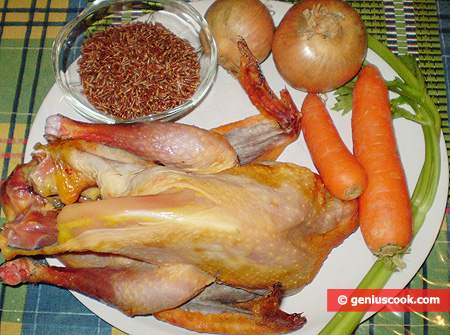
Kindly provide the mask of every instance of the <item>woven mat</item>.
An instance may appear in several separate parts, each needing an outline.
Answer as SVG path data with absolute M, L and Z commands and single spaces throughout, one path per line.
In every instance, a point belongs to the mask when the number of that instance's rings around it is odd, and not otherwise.
M 50 62 L 51 44 L 57 33 L 66 22 L 76 16 L 86 5 L 86 1 L 52 0 L 30 0 L 14 1 L 0 0 L 1 15 L 0 20 L 0 142 L 2 158 L 0 162 L 1 178 L 5 179 L 16 165 L 23 161 L 26 142 L 33 120 L 43 100 L 54 83 Z M 362 16 L 370 33 L 388 45 L 394 52 L 411 54 L 416 56 L 425 75 L 429 91 L 442 115 L 444 135 L 448 149 L 450 141 L 448 126 L 446 79 L 444 67 L 448 60 L 447 39 L 439 35 L 438 16 L 441 20 L 441 32 L 448 36 L 450 11 L 448 1 L 444 1 L 424 0 L 417 1 L 349 0 Z M 46 285 L 29 285 L 17 287 L 0 286 L 0 334 L 15 335 L 19 334 L 30 335 L 62 334 L 67 335 L 122 334 L 91 313 L 66 290 Z M 450 334 L 450 313 L 386 313 L 379 313 L 359 326 L 355 334 Z M 435 244 L 426 262 L 408 286 L 411 288 L 449 288 L 449 255 L 448 220 L 446 219 Z M 447 53 L 442 55 L 440 46 Z M 1 222 L 5 221 L 2 213 Z

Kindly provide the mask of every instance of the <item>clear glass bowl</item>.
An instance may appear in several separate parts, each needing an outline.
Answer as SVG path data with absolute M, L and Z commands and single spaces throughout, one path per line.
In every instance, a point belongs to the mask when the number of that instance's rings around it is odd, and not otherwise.
M 113 0 L 109 1 L 97 1 L 83 11 L 79 16 L 68 23 L 62 28 L 55 40 L 52 51 L 53 68 L 56 80 L 65 98 L 72 107 L 93 122 L 114 123 L 136 121 L 166 121 L 176 119 L 192 111 L 195 107 L 204 97 L 213 83 L 217 72 L 217 46 L 208 27 L 207 23 L 200 13 L 188 3 L 177 0 L 157 0 L 147 1 L 125 0 Z M 200 81 L 196 90 L 189 100 L 175 108 L 131 120 L 122 120 L 96 110 L 83 93 L 83 89 L 78 71 L 78 60 L 81 55 L 81 48 L 86 38 L 96 31 L 100 31 L 111 25 L 122 25 L 134 20 L 153 23 L 160 23 L 180 38 L 188 40 L 198 57 L 200 64 Z

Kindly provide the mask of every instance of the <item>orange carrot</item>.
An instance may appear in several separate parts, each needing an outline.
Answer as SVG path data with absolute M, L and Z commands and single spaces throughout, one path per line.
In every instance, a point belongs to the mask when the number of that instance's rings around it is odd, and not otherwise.
M 351 200 L 356 198 L 362 194 L 366 187 L 367 183 L 367 177 L 363 168 L 347 147 L 343 142 L 331 118 L 324 102 L 314 93 L 309 93 L 302 104 L 301 113 L 302 111 L 301 127 L 305 140 L 313 161 L 325 185 L 331 194 L 343 200 Z
M 400 158 L 397 146 L 392 119 L 388 88 L 378 68 L 373 65 L 368 65 L 361 70 L 354 88 L 353 97 L 352 128 L 353 143 L 355 155 L 366 171 L 368 176 L 368 185 L 366 190 L 359 199 L 360 207 L 360 228 L 366 243 L 371 251 L 378 256 L 393 256 L 406 250 L 412 240 L 412 210 L 405 175 Z

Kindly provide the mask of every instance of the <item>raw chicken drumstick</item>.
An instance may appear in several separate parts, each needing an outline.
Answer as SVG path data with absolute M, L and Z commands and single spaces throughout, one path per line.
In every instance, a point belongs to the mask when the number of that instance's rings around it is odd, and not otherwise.
M 238 163 L 236 152 L 225 138 L 219 134 L 193 126 L 169 122 L 162 123 L 158 122 L 146 123 L 128 123 L 112 125 L 108 124 L 94 124 L 75 121 L 61 115 L 56 115 L 48 117 L 45 128 L 45 135 L 48 140 L 61 139 L 82 139 L 105 144 L 125 150 L 142 158 L 162 165 L 179 168 L 198 173 L 215 173 L 224 169 L 234 166 Z
M 6 264 L 0 268 L 0 275 L 4 283 L 11 285 L 16 285 L 23 282 L 36 283 L 47 283 L 79 291 L 94 298 L 99 299 L 131 316 L 138 315 L 147 315 L 162 310 L 174 308 L 198 295 L 204 287 L 214 282 L 214 277 L 207 274 L 192 265 L 178 264 L 169 264 L 162 266 L 156 266 L 143 262 L 134 262 L 124 267 L 99 267 L 81 268 L 59 267 L 49 266 L 31 258 L 18 258 Z
M 192 305 L 201 305 L 204 312 L 213 321 L 205 331 L 221 333 L 251 334 L 276 334 L 288 332 L 302 327 L 307 320 L 299 314 L 288 314 L 279 310 L 282 294 L 280 285 L 276 285 L 264 296 L 225 286 L 214 284 L 203 290 L 205 286 L 211 284 L 214 278 L 191 266 L 179 264 L 156 267 L 146 263 L 133 261 L 128 267 L 114 268 L 110 267 L 92 268 L 73 268 L 49 266 L 30 258 L 21 258 L 10 262 L 0 268 L 0 275 L 4 283 L 11 285 L 22 283 L 47 283 L 79 291 L 101 300 L 111 306 L 119 309 L 129 316 L 154 314 L 158 319 L 182 326 L 190 325 L 190 329 L 201 331 L 205 324 L 204 320 L 195 317 L 187 319 L 187 315 L 192 316 Z M 233 311 L 223 320 L 224 310 Z M 181 303 L 195 298 L 185 305 Z M 204 303 L 209 299 L 211 307 Z M 200 291 L 200 295 L 194 298 Z

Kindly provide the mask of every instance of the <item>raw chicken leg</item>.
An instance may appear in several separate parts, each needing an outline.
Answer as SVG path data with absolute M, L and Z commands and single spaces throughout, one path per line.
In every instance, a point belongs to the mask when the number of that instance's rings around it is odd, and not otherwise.
M 15 285 L 25 282 L 34 283 L 47 283 L 75 290 L 100 300 L 120 310 L 129 316 L 140 315 L 147 315 L 159 311 L 176 307 L 198 295 L 205 287 L 214 281 L 214 277 L 207 274 L 192 265 L 180 264 L 169 264 L 162 266 L 155 266 L 142 262 L 134 262 L 126 267 L 118 267 L 76 268 L 48 266 L 36 260 L 29 258 L 19 258 L 0 267 L 0 275 L 4 284 Z
M 307 320 L 299 314 L 288 314 L 279 310 L 282 294 L 281 285 L 275 285 L 266 296 L 255 294 L 223 285 L 211 284 L 214 278 L 189 265 L 174 264 L 157 267 L 145 263 L 133 261 L 127 267 L 75 268 L 49 266 L 30 258 L 19 258 L 0 267 L 0 276 L 3 282 L 10 285 L 15 285 L 26 282 L 33 283 L 47 283 L 72 289 L 98 299 L 111 306 L 119 309 L 129 316 L 154 314 L 159 319 L 194 330 L 232 334 L 278 334 L 288 332 L 302 327 Z M 205 316 L 214 320 L 206 329 Z M 196 304 L 201 306 L 202 312 L 195 312 Z M 206 291 L 202 292 L 207 285 Z
M 48 118 L 45 129 L 45 135 L 48 140 L 61 139 L 82 139 L 105 144 L 125 150 L 151 162 L 171 167 L 175 167 L 198 173 L 214 173 L 238 164 L 237 154 L 230 144 L 222 135 L 195 127 L 178 123 L 167 122 L 163 123 L 157 122 L 147 123 L 105 124 L 94 124 L 75 121 L 61 115 L 55 115 Z

